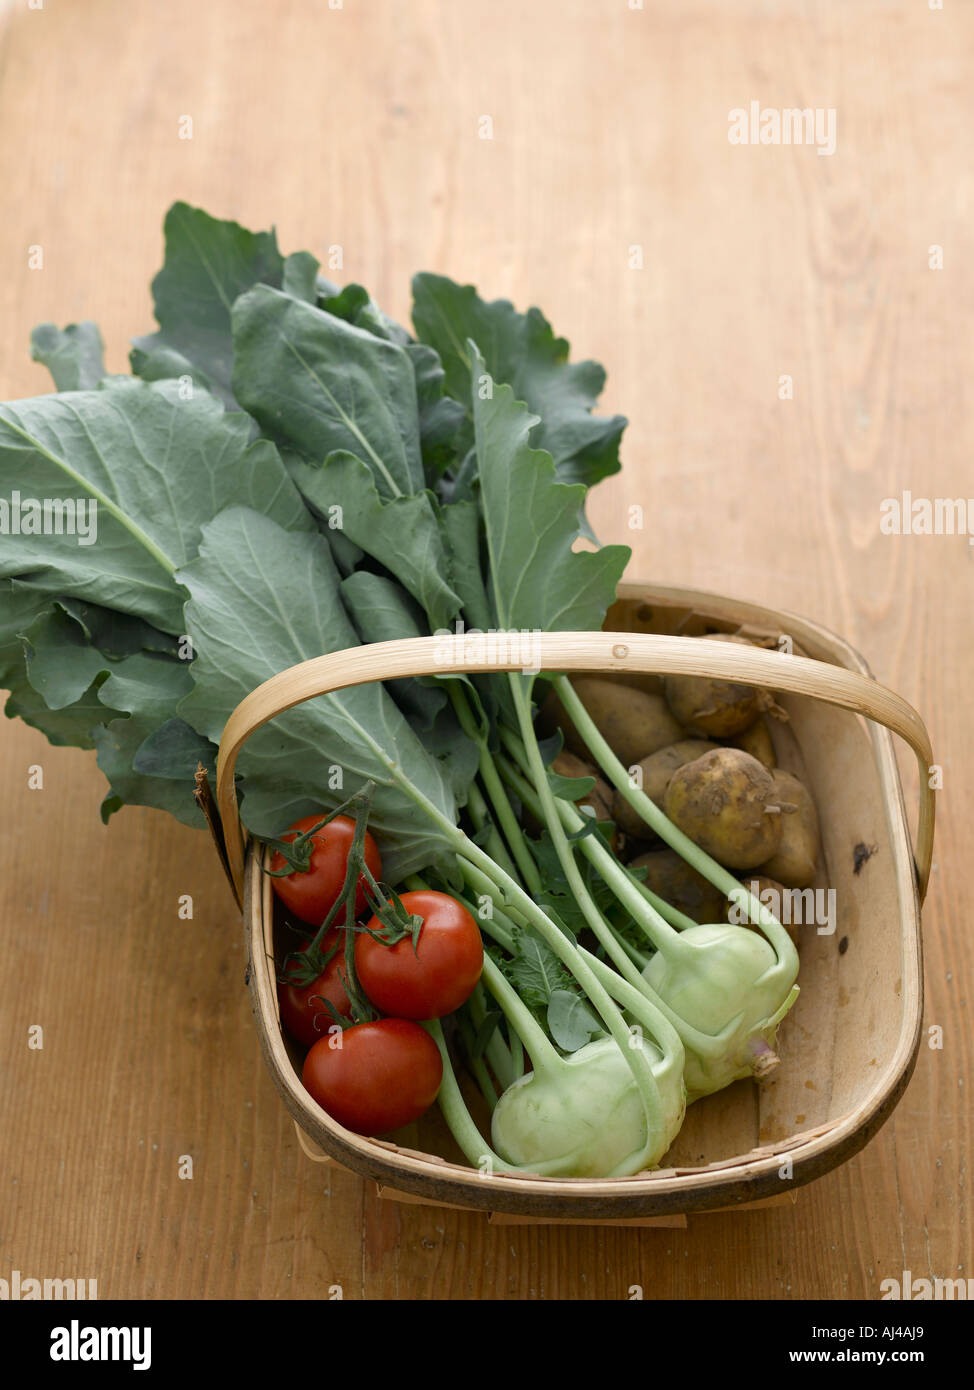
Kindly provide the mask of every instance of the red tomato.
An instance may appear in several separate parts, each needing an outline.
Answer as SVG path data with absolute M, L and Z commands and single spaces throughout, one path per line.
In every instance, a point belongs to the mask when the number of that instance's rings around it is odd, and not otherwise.
M 423 919 L 414 950 L 413 937 L 405 937 L 390 948 L 366 933 L 358 933 L 355 946 L 355 964 L 360 983 L 373 1004 L 384 1013 L 415 1020 L 439 1018 L 454 1011 L 469 998 L 483 970 L 483 949 L 480 931 L 473 917 L 461 903 L 446 894 L 431 890 L 417 890 L 400 895 L 406 911 Z M 368 928 L 381 932 L 382 924 L 374 916 Z
M 308 1048 L 328 1034 L 328 1028 L 335 1021 L 321 999 L 327 999 L 343 1016 L 349 1016 L 350 1002 L 338 971 L 344 974 L 343 933 L 331 929 L 320 946 L 324 955 L 337 943 L 339 948 L 320 975 L 306 986 L 278 981 L 277 988 L 281 1020 L 291 1035 Z M 306 951 L 311 942 L 305 941 L 300 949 Z
M 306 1057 L 301 1080 L 315 1101 L 343 1126 L 360 1134 L 372 1136 L 385 1134 L 417 1119 L 435 1100 L 442 1078 L 442 1061 L 435 1041 L 416 1023 L 397 1018 L 387 1018 L 358 1024 L 316 1042 Z
M 348 817 L 338 816 L 312 837 L 310 870 L 271 879 L 274 890 L 289 911 L 306 923 L 320 927 L 341 892 L 347 868 L 348 855 L 354 836 L 354 821 Z M 382 867 L 379 852 L 373 837 L 366 831 L 364 846 L 365 862 L 376 880 L 381 878 Z M 304 817 L 295 823 L 280 839 L 289 842 L 321 821 L 325 812 Z M 360 877 L 356 892 L 355 915 L 360 914 L 366 907 L 364 879 Z M 286 867 L 286 861 L 278 851 L 271 858 L 270 870 L 274 873 Z M 345 922 L 345 909 L 336 916 L 336 923 Z

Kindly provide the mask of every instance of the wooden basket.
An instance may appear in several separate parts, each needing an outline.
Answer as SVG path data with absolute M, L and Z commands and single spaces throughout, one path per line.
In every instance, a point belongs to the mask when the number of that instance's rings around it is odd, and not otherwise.
M 481 1174 L 467 1166 L 435 1110 L 393 1141 L 360 1137 L 334 1122 L 308 1095 L 300 1081 L 300 1053 L 282 1033 L 277 1010 L 276 965 L 286 948 L 275 937 L 275 900 L 257 847 L 246 842 L 237 811 L 233 772 L 242 743 L 262 724 L 306 699 L 346 686 L 442 670 L 442 639 L 423 638 L 364 646 L 304 662 L 271 679 L 242 701 L 227 722 L 219 749 L 215 832 L 244 916 L 252 1006 L 265 1059 L 285 1104 L 310 1143 L 305 1151 L 323 1154 L 404 1198 L 504 1214 L 509 1219 L 637 1222 L 776 1198 L 780 1200 L 856 1153 L 884 1123 L 908 1084 L 919 1045 L 922 1010 L 920 905 L 930 873 L 934 797 L 929 787 L 930 745 L 924 724 L 906 701 L 872 681 L 863 658 L 832 633 L 798 617 L 698 592 L 625 583 L 601 633 L 543 634 L 539 640 L 543 669 L 607 673 L 625 683 L 644 684 L 660 673 L 708 674 L 774 689 L 790 720 L 774 731 L 778 761 L 805 776 L 819 808 L 823 852 L 817 885 L 835 889 L 838 925 L 832 936 L 810 924 L 802 927 L 800 998 L 779 1031 L 780 1068 L 764 1088 L 743 1081 L 690 1107 L 684 1127 L 660 1170 L 631 1177 L 600 1180 Z M 920 806 L 914 860 L 890 729 L 905 737 L 919 759 Z M 758 638 L 789 638 L 794 654 L 699 639 L 699 634 L 734 630 Z M 459 663 L 460 669 L 501 671 L 520 663 Z

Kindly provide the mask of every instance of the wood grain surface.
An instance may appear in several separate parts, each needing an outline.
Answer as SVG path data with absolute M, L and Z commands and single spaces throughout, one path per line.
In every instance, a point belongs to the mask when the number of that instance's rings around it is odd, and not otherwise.
M 972 1275 L 969 1212 L 974 888 L 965 881 L 974 811 L 969 697 L 974 550 L 965 536 L 881 535 L 881 499 L 974 495 L 970 341 L 974 7 L 952 0 L 934 11 L 922 0 L 685 0 L 679 6 L 618 0 L 344 0 L 171 0 L 164 6 L 121 0 L 12 0 L 0 13 L 0 392 L 5 399 L 50 389 L 26 351 L 33 323 L 97 318 L 113 369 L 125 370 L 128 337 L 152 327 L 149 280 L 161 262 L 161 216 L 176 197 L 257 228 L 276 223 L 284 250 L 343 248 L 341 277 L 364 282 L 393 315 L 407 317 L 410 273 L 432 268 L 545 311 L 578 352 L 607 364 L 606 407 L 629 414 L 624 473 L 598 489 L 589 509 L 599 534 L 634 546 L 631 573 L 793 609 L 840 631 L 927 720 L 942 773 L 934 870 L 925 915 L 927 1026 L 943 1028 L 943 1048 L 926 1047 L 896 1116 L 862 1154 L 782 1207 L 691 1219 L 687 1230 L 490 1226 L 484 1217 L 382 1201 L 358 1178 L 309 1163 L 260 1060 L 244 987 L 241 927 L 207 838 L 155 812 L 126 808 L 105 830 L 97 815 L 104 784 L 92 755 L 54 748 L 18 722 L 0 733 L 0 896 L 3 1124 L 0 1133 L 0 1274 L 97 1278 L 100 1297 L 309 1298 L 624 1299 L 637 1284 L 648 1298 L 877 1298 L 882 1278 Z M 728 111 L 750 103 L 836 109 L 837 150 L 729 144 Z M 27 766 L 43 764 L 44 791 L 27 790 Z M 26 1048 L 30 1025 L 44 1026 L 44 1050 Z M 193 920 L 178 918 L 179 895 L 193 895 Z M 44 247 L 44 270 L 27 269 L 32 245 Z M 193 1180 L 178 1177 L 180 1155 L 193 1157 Z M 781 376 L 793 378 L 793 399 L 778 399 Z M 930 269 L 930 247 L 943 247 L 943 269 Z

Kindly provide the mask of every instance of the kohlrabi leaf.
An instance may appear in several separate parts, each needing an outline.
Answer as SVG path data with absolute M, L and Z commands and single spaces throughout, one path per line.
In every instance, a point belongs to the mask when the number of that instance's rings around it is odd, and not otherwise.
M 526 1005 L 533 1009 L 546 1009 L 554 992 L 560 989 L 571 989 L 574 983 L 572 975 L 546 943 L 532 931 L 525 931 L 519 937 L 517 943 L 517 954 L 506 965 L 506 972 Z
M 548 1002 L 546 1016 L 548 1030 L 557 1046 L 567 1052 L 575 1052 L 585 1045 L 596 1035 L 604 1032 L 604 1025 L 578 992 L 558 988 L 553 991 Z
M 330 295 L 318 296 L 318 306 L 324 310 L 379 337 L 404 346 L 411 341 L 409 333 L 384 313 L 361 285 L 350 283 Z
M 103 344 L 98 326 L 89 320 L 59 330 L 54 323 L 40 324 L 33 329 L 31 336 L 31 358 L 47 367 L 58 391 L 72 391 L 93 389 L 106 375 L 103 359 Z
M 341 597 L 362 641 L 367 644 L 429 635 L 423 612 L 401 586 L 389 578 L 360 569 L 341 581 Z M 386 682 L 386 688 L 416 728 L 429 729 L 440 711 L 446 706 L 448 697 L 442 685 L 434 680 L 406 678 Z
M 591 413 L 605 384 L 604 368 L 592 361 L 570 363 L 568 341 L 556 337 L 544 315 L 536 307 L 521 315 L 508 300 L 483 301 L 472 285 L 461 286 L 442 276 L 423 273 L 413 277 L 413 320 L 419 339 L 437 349 L 446 373 L 446 388 L 451 397 L 468 406 L 471 367 L 468 339 L 477 343 L 491 379 L 511 386 L 515 399 L 524 402 L 537 417 L 530 443 L 552 455 L 559 481 L 591 485 L 619 470 L 619 442 L 627 421 L 622 416 L 600 417 Z
M 99 699 L 98 690 L 102 680 L 101 676 L 73 703 L 52 711 L 27 678 L 26 668 L 21 657 L 20 668 L 8 667 L 4 680 L 10 692 L 4 711 L 9 718 L 18 717 L 42 732 L 52 745 L 63 746 L 69 745 L 89 749 L 95 746 L 93 735 L 118 713 Z
M 449 582 L 450 564 L 434 498 L 426 491 L 384 499 L 376 488 L 374 472 L 359 458 L 345 451 L 330 454 L 321 466 L 291 463 L 291 476 L 307 502 L 319 515 L 341 516 L 340 530 L 349 540 L 392 572 L 423 608 L 433 631 L 446 626 L 457 615 L 462 601 Z
M 197 654 L 191 668 L 195 688 L 176 712 L 204 736 L 216 742 L 230 713 L 243 697 L 269 677 L 303 660 L 360 645 L 340 598 L 339 580 L 326 539 L 316 533 L 291 534 L 251 510 L 232 508 L 205 527 L 198 557 L 178 573 L 190 594 L 184 620 Z M 334 808 L 371 778 L 378 782 L 370 824 L 382 848 L 386 878 L 395 883 L 406 873 L 438 861 L 449 864 L 448 840 L 416 803 L 425 802 L 453 824 L 457 811 L 447 759 L 439 760 L 430 755 L 382 685 L 370 684 L 337 690 L 292 709 L 261 729 L 244 745 L 237 768 L 244 778 L 243 817 L 256 834 L 278 836 L 299 816 L 323 807 Z
M 102 815 L 105 820 L 124 803 L 146 805 L 169 811 L 187 824 L 199 827 L 205 823 L 193 800 L 194 773 L 198 762 L 213 768 L 216 747 L 175 715 L 176 706 L 193 688 L 189 663 L 155 652 L 138 652 L 118 662 L 98 691 L 99 697 L 129 717 L 115 718 L 93 731 L 99 766 L 111 785 L 111 793 L 103 802 Z
M 481 555 L 481 529 L 480 510 L 474 501 L 460 501 L 444 506 L 441 511 L 442 527 L 448 552 L 450 556 L 453 585 L 461 600 L 468 627 L 485 631 L 491 627 L 492 617 L 490 602 L 485 583 Z
M 552 631 L 565 630 L 599 630 L 631 552 L 624 546 L 607 546 L 595 551 L 573 551 L 586 487 L 557 482 L 551 455 L 529 446 L 528 439 L 536 418 L 517 400 L 511 387 L 492 380 L 474 343 L 467 343 L 472 375 L 471 400 L 489 563 L 491 601 L 497 625 L 507 629 Z
M 282 286 L 283 292 L 294 298 L 315 304 L 317 299 L 319 262 L 310 252 L 301 251 L 290 254 L 286 259 L 283 267 Z
M 237 297 L 259 283 L 281 287 L 285 262 L 278 249 L 274 231 L 252 233 L 233 221 L 215 218 L 180 201 L 170 207 L 164 222 L 165 260 L 152 285 L 158 333 L 134 340 L 134 346 L 144 356 L 133 362 L 133 371 L 148 366 L 158 375 L 160 363 L 167 360 L 171 366 L 177 359 L 160 357 L 161 351 L 174 352 L 207 377 L 217 395 L 232 403 L 231 379 L 233 362 L 230 310 Z
M 469 444 L 469 423 L 463 405 L 445 393 L 445 373 L 438 355 L 432 347 L 421 343 L 408 343 L 406 348 L 415 376 L 419 415 L 421 449 L 428 483 L 432 486 L 455 460 L 458 452 L 465 452 Z
M 181 765 L 169 760 L 167 775 L 153 775 L 137 767 L 139 755 L 147 740 L 159 732 L 154 720 L 134 715 L 116 719 L 95 729 L 93 733 L 99 767 L 110 783 L 110 791 L 102 803 L 102 819 L 107 822 L 109 816 L 126 804 L 143 805 L 167 811 L 188 825 L 201 829 L 206 823 L 194 800 L 194 779 L 197 760 L 186 757 Z M 212 747 L 205 740 L 199 740 L 200 749 Z
M 59 596 L 70 595 L 139 617 L 168 632 L 181 634 L 183 594 L 172 574 L 195 553 L 201 526 L 227 505 L 247 503 L 290 528 L 307 529 L 313 524 L 273 445 L 263 439 L 250 444 L 250 422 L 241 414 L 225 415 L 215 399 L 199 391 L 184 400 L 176 382 L 147 383 L 118 377 L 99 390 L 47 395 L 0 406 L 0 507 L 9 511 L 0 559 L 0 575 L 29 578 L 35 588 Z
M 286 439 L 311 460 L 321 462 L 333 451 L 348 451 L 362 458 L 371 472 L 380 496 L 386 499 L 412 495 L 426 486 L 420 450 L 416 387 L 409 358 L 402 347 L 324 311 L 261 285 L 240 298 L 233 311 L 234 363 L 233 385 L 238 400 L 273 437 Z
M 81 626 L 57 605 L 42 615 L 23 633 L 27 676 L 31 684 L 51 710 L 57 710 L 76 702 L 101 674 L 107 673 L 109 662 L 102 652 L 90 642 Z

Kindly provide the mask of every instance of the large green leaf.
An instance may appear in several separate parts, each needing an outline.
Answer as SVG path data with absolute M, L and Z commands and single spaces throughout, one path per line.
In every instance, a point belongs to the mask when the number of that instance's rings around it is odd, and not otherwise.
M 103 359 L 103 344 L 98 326 L 89 320 L 59 330 L 54 323 L 44 323 L 35 327 L 31 336 L 31 357 L 48 368 L 58 391 L 88 390 L 95 387 L 106 375 Z
M 433 631 L 447 626 L 459 611 L 462 601 L 449 582 L 451 566 L 434 498 L 424 491 L 383 500 L 375 484 L 373 472 L 362 460 L 349 452 L 334 452 L 319 466 L 291 463 L 291 476 L 308 503 L 324 518 L 336 507 L 340 507 L 341 533 L 393 573 L 424 610 Z
M 550 631 L 567 630 L 599 630 L 629 557 L 628 547 L 610 545 L 594 551 L 573 551 L 585 486 L 558 483 L 551 455 L 529 446 L 528 438 L 537 419 L 516 398 L 510 386 L 493 383 L 475 344 L 468 343 L 472 379 L 471 400 L 489 562 L 490 588 L 496 622 L 503 629 Z
M 216 742 L 232 709 L 256 686 L 295 663 L 358 645 L 358 638 L 340 599 L 338 577 L 326 539 L 318 534 L 289 534 L 265 517 L 245 509 L 231 509 L 205 527 L 198 557 L 178 573 L 191 595 L 184 614 L 198 654 L 191 668 L 195 687 L 177 712 L 201 734 Z M 250 829 L 261 835 L 279 835 L 297 816 L 339 804 L 370 778 L 378 783 L 371 824 L 383 850 L 386 875 L 391 882 L 432 862 L 449 862 L 449 841 L 418 803 L 424 803 L 453 824 L 457 808 L 446 763 L 430 755 L 382 685 L 371 684 L 334 691 L 288 711 L 257 732 L 242 749 L 238 766 L 244 780 L 243 815 Z
M 0 406 L 0 497 L 11 512 L 0 558 L 0 575 L 29 578 L 37 589 L 77 597 L 131 614 L 167 631 L 181 633 L 183 595 L 172 574 L 195 553 L 201 525 L 230 503 L 246 503 L 271 515 L 283 525 L 300 529 L 313 525 L 273 445 L 265 440 L 250 444 L 250 422 L 242 415 L 225 415 L 215 399 L 198 391 L 186 400 L 175 382 L 144 383 L 117 377 L 103 389 L 43 396 Z M 25 517 L 39 518 L 41 501 L 80 504 L 87 534 L 24 534 Z M 50 520 L 63 520 L 64 512 L 53 508 Z M 13 534 L 15 513 L 22 533 Z
M 151 284 L 159 332 L 136 340 L 133 368 L 151 379 L 183 373 L 178 369 L 181 358 L 191 372 L 198 370 L 224 400 L 232 402 L 231 382 L 233 359 L 230 312 L 235 299 L 258 282 L 280 287 L 285 267 L 273 232 L 252 233 L 233 221 L 214 218 L 202 210 L 177 201 L 169 210 L 164 221 L 165 263 Z
M 187 824 L 198 827 L 205 823 L 193 799 L 194 775 L 198 761 L 212 768 L 215 750 L 212 744 L 173 715 L 178 702 L 193 689 L 189 664 L 158 653 L 138 652 L 118 662 L 98 691 L 100 698 L 129 716 L 114 719 L 93 731 L 99 766 L 110 783 L 111 791 L 103 803 L 102 814 L 104 821 L 124 803 L 145 805 L 168 811 Z
M 272 436 L 287 439 L 309 458 L 321 462 L 333 451 L 348 451 L 362 458 L 371 470 L 380 496 L 387 498 L 412 495 L 426 486 L 420 450 L 416 385 L 410 360 L 402 347 L 317 308 L 260 285 L 240 298 L 233 311 L 235 361 L 233 383 L 238 400 Z
M 109 708 L 99 697 L 100 675 L 74 702 L 52 711 L 27 678 L 26 666 L 22 654 L 19 667 L 8 666 L 4 680 L 10 692 L 4 711 L 9 718 L 17 717 L 44 733 L 50 743 L 59 746 L 75 746 L 86 749 L 94 748 L 98 729 L 117 716 L 118 712 Z
M 454 399 L 468 404 L 471 365 L 467 340 L 477 342 L 490 377 L 513 388 L 514 395 L 539 416 L 531 443 L 552 455 L 560 481 L 593 484 L 619 470 L 619 442 L 627 421 L 622 416 L 600 417 L 591 414 L 605 383 L 604 368 L 592 361 L 569 363 L 569 342 L 555 336 L 550 324 L 537 307 L 521 315 L 508 300 L 483 301 L 471 285 L 461 286 L 443 276 L 424 273 L 413 277 L 413 319 L 419 339 L 437 349 L 446 373 L 446 389 Z

